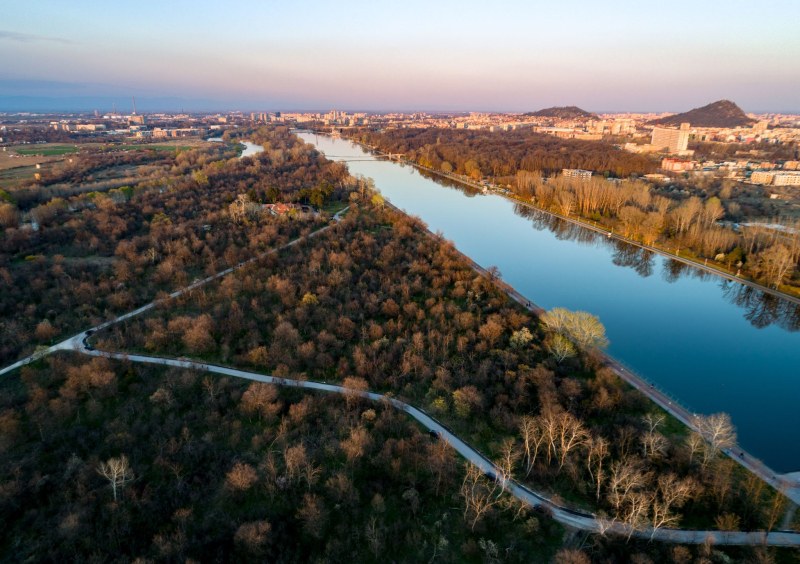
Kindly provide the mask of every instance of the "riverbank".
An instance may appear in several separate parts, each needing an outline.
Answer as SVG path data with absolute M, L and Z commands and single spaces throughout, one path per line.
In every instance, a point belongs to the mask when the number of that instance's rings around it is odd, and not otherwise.
M 461 251 L 482 265 L 499 267 L 505 281 L 544 308 L 560 307 L 591 312 L 602 320 L 611 342 L 607 353 L 676 399 L 691 413 L 729 413 L 738 431 L 740 444 L 781 474 L 800 470 L 800 452 L 785 447 L 799 440 L 800 418 L 796 399 L 800 393 L 800 382 L 793 375 L 800 360 L 800 308 L 790 301 L 777 299 L 751 287 L 719 278 L 689 266 L 555 217 L 519 206 L 509 198 L 478 198 L 475 191 L 417 169 L 365 154 L 363 148 L 346 140 L 306 134 L 302 137 L 336 160 L 346 162 L 353 173 L 372 178 L 383 196 L 408 213 L 421 218 L 431 230 L 451 240 Z
M 397 162 L 410 165 L 419 170 L 442 177 L 470 188 L 483 192 L 489 190 L 492 194 L 500 196 L 524 207 L 544 213 L 562 220 L 591 230 L 612 239 L 617 240 L 660 255 L 717 276 L 751 287 L 769 295 L 800 305 L 800 297 L 789 293 L 766 286 L 748 277 L 744 277 L 725 270 L 716 265 L 709 265 L 707 260 L 702 262 L 680 255 L 680 251 L 675 252 L 660 246 L 648 245 L 615 232 L 611 229 L 585 219 L 562 215 L 554 211 L 537 206 L 533 202 L 500 191 L 496 185 L 485 185 L 451 174 L 426 167 L 408 159 L 403 158 Z M 348 138 L 348 140 L 372 152 L 378 156 L 396 160 L 391 156 L 376 148 Z
M 628 368 L 607 353 L 600 352 L 605 364 L 621 379 L 693 431 L 700 432 L 694 422 L 697 416 L 658 388 L 651 382 Z M 734 445 L 730 448 L 721 451 L 727 456 L 747 470 L 760 478 L 766 483 L 782 493 L 795 504 L 800 504 L 800 472 L 778 474 L 757 458 L 738 445 Z M 454 246 L 455 251 L 478 273 L 488 278 L 511 299 L 538 316 L 546 311 L 507 283 L 490 272 Z M 385 205 L 399 213 L 408 215 L 405 211 L 386 201 Z M 438 236 L 426 227 L 426 233 L 433 238 Z

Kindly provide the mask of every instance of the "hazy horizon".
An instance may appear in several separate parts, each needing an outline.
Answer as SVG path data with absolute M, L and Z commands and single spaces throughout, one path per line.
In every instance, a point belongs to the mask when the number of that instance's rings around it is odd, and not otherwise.
M 96 4 L 83 0 L 65 4 L 51 0 L 9 5 L 0 26 L 0 76 L 0 111 L 13 111 L 21 104 L 51 104 L 50 110 L 111 110 L 111 102 L 124 112 L 134 95 L 142 111 L 241 110 L 245 111 L 346 109 L 364 111 L 532 111 L 551 106 L 575 105 L 593 112 L 680 112 L 721 99 L 731 99 L 749 113 L 800 113 L 800 71 L 796 65 L 800 44 L 794 23 L 800 19 L 800 4 L 786 0 L 757 4 L 736 0 L 718 6 L 679 0 L 664 8 L 623 0 L 610 5 L 574 0 L 554 6 L 505 1 L 485 8 L 476 2 L 442 2 L 432 6 L 415 0 L 398 7 L 358 1 L 333 4 L 316 1 L 297 6 L 242 1 L 234 5 L 187 1 Z M 761 33 L 757 22 L 769 16 L 769 34 Z

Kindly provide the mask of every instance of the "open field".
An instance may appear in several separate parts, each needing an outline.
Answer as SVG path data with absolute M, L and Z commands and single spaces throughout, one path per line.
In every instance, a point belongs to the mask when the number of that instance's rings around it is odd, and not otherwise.
M 62 160 L 62 157 L 53 155 L 47 156 L 36 154 L 22 155 L 18 154 L 9 147 L 7 151 L 0 151 L 0 171 L 16 168 L 29 167 L 33 167 L 37 164 L 42 164 L 50 162 Z
M 36 145 L 20 147 L 13 147 L 12 150 L 18 154 L 25 156 L 57 156 L 75 153 L 79 151 L 78 147 L 74 145 L 62 145 L 42 144 L 40 145 Z

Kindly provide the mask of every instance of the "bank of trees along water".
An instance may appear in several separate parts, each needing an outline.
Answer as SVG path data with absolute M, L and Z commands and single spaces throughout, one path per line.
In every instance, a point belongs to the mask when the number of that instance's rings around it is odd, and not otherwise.
M 254 132 L 254 140 L 268 143 L 268 152 L 244 159 L 235 158 L 235 153 L 217 144 L 166 155 L 144 181 L 136 185 L 101 193 L 80 194 L 40 203 L 26 212 L 15 204 L 0 204 L 14 208 L 0 230 L 0 278 L 5 289 L 0 298 L 0 360 L 6 365 L 24 352 L 31 352 L 33 343 L 41 344 L 152 300 L 161 290 L 169 292 L 203 274 L 216 272 L 277 244 L 323 220 L 252 222 L 234 225 L 227 208 L 242 193 L 256 202 L 296 201 L 305 190 L 318 204 L 343 195 L 347 176 L 344 165 L 329 162 L 284 130 Z M 24 212 L 37 222 L 38 230 L 31 229 Z
M 772 514 L 782 509 L 783 498 L 740 471 L 734 462 L 717 456 L 717 449 L 658 412 L 645 398 L 623 384 L 592 350 L 604 343 L 602 327 L 593 316 L 555 310 L 545 317 L 547 329 L 498 290 L 489 279 L 479 276 L 447 242 L 428 235 L 417 221 L 374 203 L 369 192 L 353 196 L 351 211 L 336 228 L 278 256 L 274 256 L 212 288 L 202 288 L 181 299 L 175 308 L 129 323 L 100 336 L 99 346 L 113 350 L 144 350 L 152 354 L 174 356 L 187 355 L 232 365 L 247 365 L 279 376 L 344 382 L 350 387 L 388 392 L 429 410 L 501 464 L 503 477 L 528 478 L 568 504 L 584 506 L 637 526 L 713 525 L 719 515 L 738 514 L 745 528 L 775 527 Z M 492 503 L 495 483 L 468 474 L 461 490 L 465 517 L 471 528 L 501 508 Z M 555 334 L 569 341 L 573 354 L 557 358 L 550 343 Z
M 97 334 L 97 347 L 205 359 L 290 377 L 342 382 L 350 388 L 390 392 L 430 411 L 500 464 L 503 473 L 493 481 L 463 466 L 445 444 L 419 432 L 400 412 L 350 396 L 336 399 L 176 370 L 157 370 L 104 360 L 54 356 L 0 382 L 0 549 L 30 559 L 85 559 L 97 553 L 156 559 L 382 560 L 390 553 L 402 560 L 550 560 L 561 533 L 550 519 L 513 503 L 500 492 L 509 476 L 533 481 L 563 503 L 587 508 L 636 525 L 738 526 L 768 529 L 775 526 L 783 499 L 655 409 L 646 399 L 623 384 L 591 350 L 604 342 L 595 319 L 554 312 L 548 328 L 510 300 L 488 279 L 475 273 L 449 243 L 429 235 L 418 221 L 384 207 L 365 182 L 353 179 L 281 129 L 260 132 L 267 151 L 257 158 L 210 162 L 179 169 L 161 189 L 135 191 L 131 198 L 61 216 L 35 233 L 3 231 L 3 244 L 21 254 L 35 243 L 44 255 L 73 250 L 63 258 L 5 263 L 15 298 L 4 302 L 4 330 L 23 334 L 4 350 L 11 357 L 35 330 L 41 341 L 133 305 L 192 280 L 196 273 L 214 272 L 323 224 L 319 219 L 236 214 L 235 198 L 246 193 L 250 202 L 265 201 L 273 188 L 282 201 L 299 201 L 301 192 L 323 186 L 353 206 L 341 223 L 322 234 L 157 308 L 152 314 Z M 621 542 L 596 536 L 583 546 L 596 557 L 613 559 L 632 552 L 664 559 L 712 550 Z M 112 265 L 81 277 L 66 256 L 89 256 L 113 256 Z M 549 343 L 557 335 L 569 342 L 574 354 L 556 359 Z M 34 275 L 60 266 L 63 272 L 36 287 Z M 24 312 L 43 313 L 48 326 L 25 322 Z M 94 243 L 83 227 L 97 223 L 103 230 Z M 567 549 L 558 558 L 581 558 Z
M 564 140 L 522 131 L 496 133 L 434 129 L 354 133 L 358 140 L 390 153 L 400 153 L 423 166 L 444 172 L 452 172 L 477 180 L 488 178 L 497 183 L 510 186 L 516 196 L 537 206 L 570 217 L 579 217 L 605 227 L 634 240 L 715 264 L 732 272 L 750 276 L 768 286 L 794 293 L 800 292 L 800 230 L 777 230 L 757 225 L 746 226 L 737 231 L 719 225 L 718 220 L 744 217 L 734 189 L 729 185 L 710 185 L 704 180 L 697 181 L 706 188 L 686 186 L 677 193 L 640 180 L 610 181 L 602 177 L 608 175 L 622 179 L 654 171 L 657 165 L 647 157 L 627 153 L 605 143 Z M 561 168 L 581 168 L 594 171 L 598 177 L 588 180 L 560 177 Z

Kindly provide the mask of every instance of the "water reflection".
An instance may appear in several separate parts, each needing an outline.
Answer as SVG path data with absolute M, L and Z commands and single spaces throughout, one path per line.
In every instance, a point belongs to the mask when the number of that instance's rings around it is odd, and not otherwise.
M 602 231 L 595 232 L 532 209 L 514 205 L 498 197 L 477 198 L 478 191 L 443 181 L 438 175 L 418 174 L 385 161 L 366 162 L 361 149 L 343 141 L 320 137 L 316 142 L 329 153 L 347 160 L 352 172 L 371 177 L 384 196 L 399 207 L 419 216 L 435 231 L 439 231 L 478 263 L 497 265 L 514 287 L 543 306 L 587 310 L 601 317 L 611 340 L 610 353 L 700 413 L 728 412 L 736 425 L 742 446 L 780 472 L 800 471 L 800 450 L 786 447 L 800 442 L 800 416 L 795 399 L 800 396 L 800 380 L 795 377 L 800 361 L 800 307 L 753 289 L 610 238 Z
M 793 303 L 763 292 L 755 288 L 724 279 L 720 285 L 724 296 L 733 304 L 746 310 L 745 317 L 752 325 L 758 328 L 763 328 L 775 324 L 788 331 L 800 331 L 800 307 Z
M 644 278 L 652 276 L 656 269 L 656 253 L 616 239 L 611 239 L 594 231 L 525 205 L 515 204 L 514 209 L 515 213 L 529 220 L 533 228 L 539 231 L 548 230 L 561 240 L 567 240 L 595 246 L 604 245 L 611 249 L 612 262 L 617 266 L 631 269 Z M 731 303 L 744 310 L 744 316 L 754 327 L 761 328 L 774 324 L 788 331 L 800 331 L 800 306 L 752 287 L 720 277 L 720 286 L 724 297 Z M 702 280 L 717 279 L 715 275 L 694 267 L 683 262 L 664 257 L 661 266 L 661 277 L 665 282 L 674 283 L 682 277 L 688 277 Z
M 651 251 L 617 241 L 616 248 L 613 257 L 612 262 L 618 266 L 631 268 L 641 276 L 645 278 L 653 275 L 655 254 Z
M 438 184 L 445 187 L 455 189 L 459 191 L 466 196 L 471 198 L 483 193 L 480 190 L 463 184 L 441 175 L 422 169 L 416 169 L 417 173 L 424 178 L 434 181 Z

